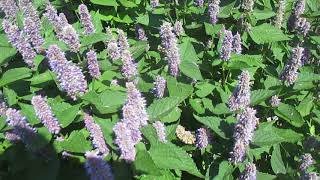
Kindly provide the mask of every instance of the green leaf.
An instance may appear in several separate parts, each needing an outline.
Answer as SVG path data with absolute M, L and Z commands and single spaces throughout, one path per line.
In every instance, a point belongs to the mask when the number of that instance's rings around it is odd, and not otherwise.
M 202 104 L 202 100 L 198 98 L 194 99 L 189 99 L 189 102 L 192 108 L 199 114 L 201 114 L 205 113 L 205 109 L 203 105 Z
M 255 90 L 251 92 L 251 105 L 257 105 L 266 100 L 272 96 L 276 94 L 276 91 L 264 89 L 258 89 L 260 90 Z
M 115 1 L 117 0 L 89 0 L 94 4 L 106 6 L 115 6 L 115 7 L 120 5 Z
M 30 77 L 31 75 L 32 74 L 30 69 L 22 67 L 23 68 L 16 68 L 10 69 L 4 73 L 1 79 L 0 80 L 0 87 L 5 86 L 3 85 L 9 84 L 16 81 Z
M 201 117 L 194 115 L 195 119 L 201 123 L 207 126 L 220 136 L 221 138 L 225 139 L 229 139 L 226 135 L 222 128 L 223 124 L 223 120 L 220 119 L 220 118 L 212 116 L 202 117 Z M 226 126 L 225 128 L 227 128 Z
M 64 128 L 71 124 L 74 120 L 78 114 L 80 106 L 82 105 L 80 104 L 76 105 L 75 105 L 68 108 L 62 111 L 56 113 L 56 117 L 59 121 L 61 123 L 61 127 Z
M 257 44 L 261 44 L 275 42 L 280 41 L 291 40 L 284 34 L 283 34 L 282 30 L 279 29 L 269 24 L 265 24 L 267 23 L 261 25 L 253 27 L 251 32 L 249 32 L 249 33 L 251 37 Z
M 145 51 L 146 53 L 146 50 L 148 46 L 148 42 L 146 41 L 138 41 L 130 47 L 130 52 L 132 52 L 132 55 L 134 59 L 136 59 L 141 56 Z
M 138 173 L 146 174 L 157 175 L 161 175 L 160 171 L 153 161 L 149 153 L 145 150 L 139 150 L 137 153 L 136 158 L 134 162 L 134 166 L 136 171 L 140 172 Z
M 7 102 L 9 106 L 11 106 L 17 103 L 18 101 L 16 92 L 14 90 L 7 88 L 3 88 L 3 95 L 5 96 L 6 102 Z
M 198 170 L 195 164 L 192 159 L 186 151 L 169 142 L 165 143 L 159 143 L 152 145 L 150 151 L 149 151 L 152 158 L 156 166 L 160 168 L 167 169 L 181 170 L 202 178 L 203 176 Z
M 206 179 L 218 180 L 230 180 L 234 179 L 232 175 L 234 169 L 231 163 L 227 161 L 222 161 L 219 165 L 218 174 L 214 173 L 216 172 L 211 172 L 212 170 L 212 166 L 216 165 L 213 162 L 210 166 L 210 168 L 208 168 L 206 175 Z
M 5 34 L 0 34 L 0 52 L 6 52 L 4 53 L 0 53 L 0 65 L 2 65 L 7 62 L 6 60 L 11 57 L 15 55 L 17 53 L 15 49 L 15 48 L 12 47 L 7 38 Z
M 84 153 L 92 149 L 90 141 L 87 140 L 82 131 L 72 131 L 69 137 L 65 140 L 61 142 L 61 147 L 66 150 L 71 152 L 80 153 Z
M 269 174 L 261 172 L 257 172 L 257 179 L 260 180 L 271 180 L 276 179 L 277 176 L 276 176 Z
M 228 63 L 228 68 L 233 69 L 241 69 L 251 67 L 259 67 L 263 68 L 266 66 L 262 63 L 263 59 L 261 55 L 239 55 L 235 54 L 233 55 L 232 55 Z
M 280 174 L 278 173 L 286 174 L 286 169 L 282 160 L 281 153 L 279 145 L 275 145 L 272 153 L 271 160 L 271 165 L 272 169 L 275 174 Z
M 270 10 L 261 10 L 255 9 L 253 12 L 253 14 L 257 20 L 269 19 L 270 18 L 276 15 L 276 13 Z
M 119 1 L 124 7 L 131 8 L 136 7 L 138 6 L 134 3 L 130 1 L 126 0 L 119 0 Z
M 311 92 L 309 95 L 304 98 L 296 108 L 299 113 L 304 117 L 310 115 L 310 113 L 314 105 L 313 100 L 314 100 L 313 95 Z
M 287 104 L 281 103 L 275 111 L 275 114 L 281 118 L 285 120 L 292 125 L 296 127 L 301 127 L 304 123 L 304 121 L 300 113 L 292 106 Z
M 212 24 L 204 22 L 206 23 L 204 23 L 206 34 L 209 35 L 214 36 L 216 34 L 221 30 L 222 26 L 221 24 L 217 24 L 213 26 Z
M 182 100 L 186 98 L 190 95 L 191 95 L 193 91 L 193 87 L 189 84 L 186 84 L 178 82 L 177 81 L 175 78 L 169 77 L 167 80 L 167 86 L 169 93 L 170 97 L 171 96 L 181 97 L 182 99 Z
M 209 83 L 205 82 L 203 83 L 199 83 L 195 85 L 197 86 L 195 86 L 198 90 L 195 92 L 198 97 L 206 97 L 208 95 L 214 90 L 215 86 Z
M 175 107 L 172 111 L 165 116 L 161 117 L 160 116 L 160 120 L 163 122 L 167 122 L 168 123 L 177 121 L 180 118 L 182 110 L 177 107 Z
M 271 125 L 274 123 L 264 122 L 266 123 L 261 123 L 258 128 L 255 132 L 253 140 L 253 144 L 254 144 L 261 147 L 266 146 L 271 146 L 282 142 L 286 142 L 295 143 L 301 140 L 303 137 L 302 135 L 290 129 L 280 129 L 273 126 Z
M 104 42 L 108 39 L 107 38 L 106 34 L 102 33 L 94 33 L 96 34 L 92 34 L 84 36 L 81 40 L 81 45 L 82 47 L 92 45 L 98 42 Z
M 35 75 L 31 78 L 27 80 L 30 81 L 31 81 L 31 85 L 35 85 L 43 83 L 54 80 L 54 76 L 52 72 L 50 71 L 46 71 L 46 72 L 36 75 Z
M 34 109 L 32 105 L 21 103 L 19 103 L 20 108 L 21 106 L 21 111 L 24 116 L 26 116 L 28 122 L 33 125 L 37 124 L 41 122 L 37 117 Z
M 177 106 L 178 106 L 181 101 L 181 98 L 179 97 L 165 97 L 167 98 L 157 99 L 148 107 L 147 111 L 150 119 L 157 119 L 167 114 L 173 109 Z
M 191 40 L 188 40 L 186 41 L 180 45 L 180 49 L 181 63 L 179 66 L 182 73 L 189 77 L 197 80 L 201 80 L 203 79 L 201 73 L 197 64 L 197 62 L 199 59 L 191 42 L 189 41 Z

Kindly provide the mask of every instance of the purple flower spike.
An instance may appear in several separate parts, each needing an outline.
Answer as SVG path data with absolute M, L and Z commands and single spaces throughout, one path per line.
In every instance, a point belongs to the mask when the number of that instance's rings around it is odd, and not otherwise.
M 86 5 L 85 4 L 81 4 L 80 6 L 79 4 L 79 9 L 80 19 L 83 26 L 85 30 L 85 34 L 90 35 L 88 34 L 93 34 L 95 31 L 95 29 L 91 19 L 91 16 Z
M 233 50 L 233 36 L 231 31 L 227 30 L 225 30 L 224 35 L 223 42 L 222 40 L 222 45 L 220 53 L 220 58 L 225 61 L 228 61 L 230 59 L 232 50 Z
M 252 140 L 254 133 L 254 131 L 256 127 L 259 122 L 259 119 L 255 116 L 257 111 L 253 109 L 248 107 L 241 113 L 237 115 L 237 118 L 238 122 L 235 126 L 233 135 L 235 142 L 233 150 L 230 154 L 231 154 L 231 158 L 230 160 L 235 163 L 238 163 L 243 161 L 245 157 L 245 150 Z
M 164 95 L 165 90 L 166 86 L 166 81 L 162 76 L 158 75 L 156 78 L 156 82 L 155 80 L 154 85 L 155 85 L 154 90 L 153 88 L 155 94 L 157 98 L 162 98 Z
M 12 133 L 19 137 L 26 146 L 27 148 L 31 148 L 31 147 L 36 136 L 36 130 L 30 126 L 27 122 L 26 117 L 22 116 L 20 112 L 20 111 L 10 108 L 6 111 L 7 120 L 6 118 L 6 120 L 9 126 L 10 126 L 13 128 Z
M 153 126 L 156 130 L 156 132 L 160 142 L 165 142 L 163 143 L 167 142 L 166 137 L 166 130 L 164 124 L 160 121 L 156 121 L 152 124 Z
M 24 28 L 23 32 L 24 32 L 29 42 L 34 46 L 37 51 L 40 51 L 40 48 L 44 42 L 44 38 L 42 36 L 40 32 L 41 26 L 41 22 L 38 14 L 36 9 L 33 7 L 32 2 L 33 1 L 25 0 L 20 0 L 19 3 L 20 8 L 23 10 L 24 16 Z
M 301 160 L 300 158 L 301 163 L 299 167 L 300 172 L 301 171 L 305 171 L 306 172 L 309 166 L 311 166 L 313 163 L 313 159 L 311 155 L 312 154 L 306 153 L 308 154 L 304 154 L 301 156 Z
M 58 121 L 54 116 L 53 112 L 51 111 L 51 107 L 48 105 L 46 101 L 47 101 L 46 98 L 39 95 L 35 96 L 34 95 L 31 101 L 37 116 L 48 130 L 49 130 L 49 132 L 53 134 L 57 134 L 59 133 L 61 129 L 60 125 Z
M 121 51 L 128 50 L 129 50 L 129 46 L 130 47 L 126 36 L 123 30 L 119 29 L 117 29 L 118 37 L 118 46 L 119 46 Z
M 246 108 L 250 103 L 250 98 L 251 94 L 250 89 L 250 76 L 248 71 L 244 70 L 240 75 L 238 78 L 238 83 L 232 95 L 229 99 L 229 103 L 228 103 L 230 111 L 235 111 Z
M 48 48 L 47 53 L 47 58 L 49 59 L 49 63 L 51 68 L 53 72 L 57 74 L 57 77 L 60 84 L 61 88 L 67 92 L 68 96 L 70 96 L 73 100 L 77 100 L 77 96 L 80 96 L 84 94 L 87 90 L 87 82 L 80 68 L 73 63 L 69 61 L 66 59 L 64 54 L 57 45 L 52 45 Z
M 209 3 L 208 11 L 210 20 L 210 23 L 214 25 L 215 24 L 217 23 L 218 19 L 218 17 L 217 17 L 219 13 L 220 8 L 219 3 L 220 5 L 220 0 L 210 0 Z
M 234 34 L 233 40 L 233 44 L 232 42 L 233 46 L 233 52 L 235 52 L 237 54 L 241 54 L 242 52 L 242 42 L 240 34 L 237 32 L 235 36 Z
M 125 104 L 122 109 L 123 115 L 122 123 L 123 121 L 131 131 L 131 136 L 134 143 L 136 143 L 142 139 L 141 137 L 141 133 L 139 129 L 141 127 L 147 125 L 149 118 L 148 120 L 148 115 L 146 111 L 146 102 L 139 91 L 132 82 L 128 82 L 127 84 L 126 82 L 127 94 L 127 99 Z
M 86 129 L 90 132 L 90 135 L 92 139 L 92 141 L 94 145 L 99 151 L 101 153 L 104 155 L 107 155 L 109 152 L 109 150 L 105 142 L 105 141 L 102 130 L 99 125 L 95 123 L 93 117 L 86 113 L 84 113 L 84 120 Z
M 112 60 L 113 61 L 114 61 L 120 58 L 120 50 L 118 46 L 118 44 L 115 38 L 113 37 L 111 29 L 108 27 L 107 26 L 106 31 L 107 34 L 110 38 L 107 43 L 107 50 L 108 54 Z
M 79 37 L 77 33 L 74 28 L 70 25 L 66 26 L 65 26 L 62 31 L 62 38 L 61 40 L 67 44 L 72 52 L 78 52 L 80 48 L 80 44 Z
M 280 105 L 281 101 L 281 99 L 278 99 L 280 98 L 276 95 L 275 95 L 271 97 L 270 102 L 271 106 L 274 107 L 278 107 Z
M 132 55 L 130 51 L 128 50 L 123 50 L 121 54 L 122 62 L 123 63 L 122 68 L 122 73 L 125 78 L 130 81 L 130 80 L 134 80 L 135 78 L 138 74 L 137 66 L 132 57 Z
M 285 12 L 286 4 L 286 0 L 279 0 L 278 5 L 278 7 L 276 15 L 274 22 L 275 26 L 280 29 L 282 26 Z
M 300 47 L 296 47 L 298 48 L 293 48 L 292 51 L 291 57 L 288 63 L 286 64 L 284 69 L 280 77 L 280 78 L 284 83 L 287 86 L 294 84 L 298 77 L 298 70 L 302 65 L 302 57 L 304 52 L 304 48 Z
M 195 6 L 199 7 L 203 7 L 204 5 L 204 0 L 195 0 L 194 4 L 195 2 Z
M 97 55 L 95 51 L 91 50 L 90 51 L 86 53 L 89 72 L 92 77 L 98 79 L 100 78 L 101 74 L 99 68 L 98 62 L 97 59 Z
M 121 153 L 121 155 L 120 157 L 128 162 L 133 162 L 135 159 L 136 154 L 135 145 L 131 137 L 131 130 L 127 127 L 126 123 L 122 122 L 118 122 L 114 127 L 113 130 L 115 134 L 116 137 L 115 142 L 119 148 Z
M 165 22 L 164 22 L 160 28 L 161 45 L 165 55 L 165 59 L 168 61 L 170 69 L 170 74 L 175 77 L 177 77 L 179 73 L 179 65 L 181 61 L 180 60 L 180 54 L 178 46 L 177 39 L 174 33 L 173 34 L 173 29 L 171 23 Z
M 90 180 L 113 180 L 114 178 L 110 165 L 105 161 L 103 160 L 103 156 L 98 155 L 97 152 L 90 152 L 90 151 L 85 153 L 86 160 L 85 165 L 86 171 L 89 176 L 90 176 Z
M 160 4 L 159 5 L 159 0 L 150 0 L 150 6 L 153 8 L 155 8 L 159 6 Z
M 135 27 L 135 31 L 137 39 L 143 41 L 147 41 L 148 37 L 147 39 L 145 31 L 141 25 L 137 24 Z
M 10 43 L 20 52 L 25 62 L 29 67 L 33 67 L 34 65 L 33 59 L 35 58 L 36 54 L 36 53 L 31 46 L 31 44 L 27 42 L 27 41 L 24 37 L 23 33 L 21 32 L 17 26 L 18 25 L 13 24 L 8 20 L 4 19 L 2 24 L 3 26 L 3 28 L 8 38 Z
M 246 164 L 244 172 L 242 173 L 239 179 L 240 180 L 255 180 L 257 179 L 256 176 L 257 173 L 255 164 L 253 163 L 250 163 Z
M 16 21 L 16 15 L 17 15 L 19 10 L 17 5 L 15 1 L 16 0 L 1 0 L 0 6 L 0 10 L 1 10 L 5 13 L 5 17 L 8 19 L 15 21 Z
M 196 147 L 202 149 L 207 147 L 210 142 L 211 144 L 212 139 L 212 135 L 208 129 L 206 128 L 199 128 L 198 130 L 197 128 L 196 135 Z
M 177 36 L 181 36 L 184 32 L 183 25 L 181 21 L 176 21 L 173 28 L 174 32 L 176 35 Z

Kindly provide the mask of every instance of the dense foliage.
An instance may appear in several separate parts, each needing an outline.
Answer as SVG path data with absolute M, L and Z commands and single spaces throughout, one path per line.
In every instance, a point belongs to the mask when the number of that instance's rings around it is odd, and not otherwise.
M 64 0 L 47 1 L 43 0 L 0 0 L 0 20 L 2 27 L 0 34 L 1 97 L 0 108 L 0 179 L 20 179 L 45 180 L 56 179 L 90 179 L 94 180 L 117 179 L 241 179 L 245 180 L 294 179 L 316 179 L 320 170 L 320 101 L 319 85 L 320 77 L 319 63 L 320 55 L 320 0 L 212 0 L 206 1 L 198 0 L 92 0 L 83 2 Z

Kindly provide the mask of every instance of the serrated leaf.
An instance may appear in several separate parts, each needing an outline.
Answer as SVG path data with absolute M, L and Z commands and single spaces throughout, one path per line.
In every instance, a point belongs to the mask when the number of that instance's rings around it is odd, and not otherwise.
M 272 169 L 275 174 L 280 174 L 278 173 L 286 174 L 286 169 L 282 160 L 281 153 L 279 145 L 275 145 L 273 149 L 272 155 L 271 158 L 271 165 Z
M 55 114 L 57 119 L 58 119 L 61 124 L 61 127 L 64 128 L 71 124 L 73 122 L 79 111 L 79 109 L 81 105 L 82 104 L 77 104 L 79 105 L 75 105 L 68 108 L 62 111 L 60 111 Z
M 13 56 L 17 53 L 15 49 L 15 48 L 12 47 L 8 40 L 8 39 L 5 34 L 1 34 L 0 37 L 0 44 L 1 44 L 0 48 L 0 52 L 6 52 L 4 53 L 0 53 L 0 65 L 1 65 L 7 62 L 6 60 Z
M 175 107 L 172 111 L 167 114 L 166 116 L 160 117 L 160 119 L 162 122 L 166 122 L 168 123 L 177 121 L 179 119 L 181 115 L 182 110 L 177 107 Z
M 153 160 L 157 167 L 165 169 L 172 169 L 185 171 L 189 173 L 202 178 L 203 176 L 199 171 L 196 166 L 192 159 L 186 151 L 169 142 L 165 143 L 159 143 L 152 145 L 150 150 L 149 151 L 150 154 Z
M 31 75 L 32 74 L 30 69 L 22 67 L 23 68 L 16 68 L 10 69 L 4 73 L 0 80 L 0 87 L 13 82 L 30 77 Z
M 262 62 L 262 56 L 260 55 L 239 55 L 236 54 L 232 55 L 228 63 L 228 68 L 233 69 L 241 69 L 251 67 L 259 67 L 264 68 L 265 66 Z
M 209 83 L 205 82 L 206 83 L 200 83 L 195 86 L 198 90 L 195 91 L 196 95 L 199 97 L 206 97 L 208 95 L 214 90 L 215 86 Z
M 179 97 L 183 98 L 181 99 L 183 100 L 188 97 L 188 96 L 192 94 L 193 90 L 193 88 L 190 84 L 186 84 L 178 82 L 177 81 L 175 78 L 171 78 L 171 77 L 167 79 L 167 86 L 169 93 L 170 96 Z
M 11 106 L 17 103 L 18 101 L 16 92 L 14 90 L 7 88 L 3 88 L 3 94 L 5 98 L 7 103 L 8 103 L 9 106 Z
M 181 63 L 179 66 L 182 73 L 191 78 L 198 80 L 202 80 L 202 76 L 198 66 L 197 63 L 198 59 L 199 59 L 191 42 L 189 41 L 191 40 L 188 40 L 186 41 L 180 45 L 180 51 Z
M 106 6 L 119 6 L 119 4 L 115 1 L 117 0 L 89 0 L 94 4 Z
M 257 105 L 264 101 L 268 99 L 272 96 L 276 94 L 276 91 L 272 90 L 262 89 L 258 89 L 260 90 L 255 90 L 251 92 L 251 105 Z
M 301 127 L 304 123 L 304 121 L 302 117 L 298 111 L 292 106 L 287 104 L 281 103 L 275 111 L 275 114 L 281 118 L 285 120 L 292 125 L 296 127 Z
M 31 78 L 27 80 L 30 81 L 31 81 L 31 85 L 35 85 L 43 83 L 54 80 L 54 77 L 51 71 L 46 71 L 46 72 L 36 75 L 35 75 Z
M 24 116 L 26 116 L 28 122 L 33 125 L 37 124 L 41 122 L 37 117 L 34 109 L 32 105 L 21 103 L 19 103 L 20 108 L 21 106 L 21 111 Z
M 82 38 L 81 40 L 81 44 L 82 48 L 84 46 L 94 45 L 92 44 L 99 42 L 104 42 L 108 39 L 107 38 L 106 34 L 102 33 L 95 33 L 93 34 L 87 35 Z
M 267 23 L 261 25 L 253 27 L 251 31 L 249 33 L 251 37 L 257 44 L 261 44 L 275 42 L 280 41 L 291 40 L 284 34 L 283 34 L 282 30 L 279 29 L 269 24 L 265 24 Z
M 299 113 L 300 113 L 302 117 L 310 115 L 311 109 L 312 109 L 314 105 L 313 101 L 314 99 L 312 93 L 311 93 L 303 99 L 296 108 Z
M 167 114 L 168 113 L 174 108 L 181 102 L 181 98 L 179 97 L 165 97 L 167 98 L 157 99 L 148 107 L 147 111 L 150 119 L 157 119 L 162 116 Z
M 261 123 L 258 128 L 255 132 L 253 140 L 253 144 L 254 144 L 261 147 L 266 146 L 270 146 L 283 142 L 288 142 L 293 143 L 297 142 L 301 140 L 303 136 L 300 134 L 290 129 L 280 129 L 273 126 L 272 123 L 264 122 L 266 123 Z
M 149 153 L 145 150 L 139 150 L 137 153 L 136 158 L 134 162 L 134 166 L 136 171 L 140 172 L 138 173 L 146 174 L 157 175 L 161 175 L 160 171 L 153 161 Z
M 61 143 L 61 147 L 66 150 L 71 152 L 80 153 L 84 153 L 92 149 L 90 141 L 88 141 L 82 132 L 83 131 L 72 131 L 69 137 L 63 141 Z
M 267 173 L 259 172 L 257 172 L 257 179 L 260 180 L 271 180 L 276 179 L 277 176 L 272 175 Z
M 126 0 L 119 0 L 119 1 L 124 7 L 131 8 L 136 7 L 138 6 L 134 3 L 130 1 Z
M 276 13 L 270 10 L 261 10 L 255 9 L 253 12 L 253 14 L 257 20 L 269 19 L 270 18 L 276 15 Z
M 224 128 L 231 128 L 226 125 L 228 124 L 223 124 L 223 120 L 220 119 L 220 118 L 212 116 L 202 117 L 201 117 L 194 115 L 195 119 L 201 123 L 207 126 L 211 129 L 221 137 L 224 139 L 229 139 L 224 132 L 222 127 L 225 126 Z

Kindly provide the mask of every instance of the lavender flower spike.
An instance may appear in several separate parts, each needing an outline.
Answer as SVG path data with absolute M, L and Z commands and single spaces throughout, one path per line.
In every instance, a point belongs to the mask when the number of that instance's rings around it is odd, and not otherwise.
M 255 0 L 243 0 L 242 7 L 245 11 L 249 12 L 253 11 L 254 1 Z
M 122 66 L 122 73 L 124 77 L 128 80 L 134 80 L 135 78 L 138 74 L 137 66 L 132 57 L 132 55 L 130 51 L 126 49 L 122 51 L 121 56 L 123 65 Z
M 160 121 L 156 121 L 152 124 L 153 126 L 156 130 L 156 132 L 160 142 L 165 142 L 163 143 L 167 142 L 166 137 L 166 130 L 164 124 Z
M 116 137 L 115 142 L 119 148 L 121 153 L 121 155 L 120 157 L 128 162 L 131 162 L 135 160 L 136 152 L 135 148 L 135 144 L 132 139 L 131 136 L 131 132 L 129 128 L 127 127 L 126 123 L 122 122 L 118 122 L 114 127 L 113 130 L 115 134 Z
M 101 74 L 99 68 L 98 62 L 97 59 L 97 55 L 95 51 L 91 50 L 86 53 L 89 72 L 92 77 L 98 79 L 100 78 Z
M 184 32 L 183 25 L 181 21 L 176 21 L 173 28 L 174 30 L 174 34 L 175 32 L 176 36 L 181 36 Z
M 98 150 L 98 151 L 104 155 L 107 155 L 109 152 L 109 150 L 105 142 L 105 141 L 102 130 L 101 129 L 99 125 L 95 123 L 93 117 L 86 113 L 84 113 L 84 120 L 86 129 L 90 132 L 90 135 L 92 139 L 92 141 L 94 145 Z
M 228 103 L 230 111 L 235 111 L 246 108 L 250 103 L 250 95 L 251 97 L 250 88 L 250 76 L 248 71 L 244 70 L 240 75 L 238 78 L 238 83 L 232 95 L 229 99 L 229 103 Z
M 276 15 L 274 22 L 275 26 L 280 29 L 282 26 L 284 15 L 285 14 L 286 0 L 279 0 L 278 5 L 278 7 Z
M 42 36 L 40 32 L 41 26 L 41 22 L 38 14 L 36 9 L 33 7 L 32 2 L 33 1 L 25 0 L 19 0 L 19 5 L 22 10 L 23 10 L 24 16 L 24 30 L 23 30 L 29 42 L 32 43 L 32 44 L 39 53 L 40 49 L 40 48 L 44 42 L 44 38 Z
M 24 37 L 22 32 L 20 32 L 19 27 L 18 29 L 17 25 L 11 23 L 9 20 L 5 19 L 4 19 L 2 24 L 3 26 L 3 28 L 8 38 L 10 43 L 20 52 L 25 62 L 29 67 L 33 67 L 34 66 L 33 59 L 35 58 L 36 54 L 36 53 L 31 46 Z
M 174 33 L 173 34 L 173 29 L 171 23 L 165 22 L 164 22 L 160 28 L 161 45 L 164 51 L 166 61 L 167 59 L 169 64 L 170 70 L 170 74 L 175 77 L 177 77 L 179 73 L 180 56 L 177 40 L 177 39 Z
M 16 15 L 17 15 L 19 10 L 16 4 L 15 0 L 1 0 L 0 3 L 0 11 L 1 9 L 4 13 L 6 18 L 14 21 L 16 20 Z
M 308 154 L 304 154 L 302 155 L 300 161 L 301 159 L 301 163 L 299 167 L 299 170 L 303 172 L 306 172 L 309 166 L 311 166 L 314 162 L 313 163 L 313 159 L 311 155 L 312 154 L 306 153 Z
M 128 50 L 129 50 L 129 46 L 130 47 L 126 36 L 123 30 L 119 29 L 117 29 L 118 35 L 118 46 L 119 46 L 121 51 Z
M 228 61 L 230 59 L 232 50 L 233 50 L 233 36 L 231 31 L 227 30 L 225 30 L 224 35 L 224 37 L 222 42 L 222 46 L 220 52 L 220 58 L 225 61 Z
M 162 76 L 158 75 L 156 78 L 156 81 L 154 83 L 155 86 L 154 89 L 153 89 L 157 98 L 162 98 L 164 95 L 165 90 L 166 86 L 166 81 Z
M 90 180 L 113 180 L 114 178 L 110 165 L 105 161 L 103 160 L 103 156 L 98 155 L 97 152 L 90 152 L 90 151 L 85 153 L 86 160 L 85 165 L 86 171 L 89 176 L 90 176 Z
M 235 143 L 233 150 L 231 153 L 231 161 L 235 163 L 242 162 L 244 159 L 245 153 L 245 149 L 250 143 L 253 137 L 255 128 L 259 122 L 259 119 L 255 116 L 257 111 L 253 109 L 248 107 L 241 113 L 237 115 L 237 117 L 238 123 L 235 125 L 233 137 L 234 137 Z
M 211 144 L 212 139 L 212 135 L 208 129 L 206 128 L 199 128 L 198 130 L 197 128 L 196 135 L 196 147 L 202 149 L 207 147 L 210 142 Z
M 81 4 L 79 5 L 79 9 L 80 19 L 82 24 L 85 30 L 85 34 L 87 35 L 92 34 L 95 32 L 95 29 L 91 19 L 91 16 L 86 5 L 85 4 Z
M 135 27 L 135 31 L 137 39 L 143 41 L 147 41 L 148 37 L 147 39 L 145 31 L 141 25 L 137 24 Z
M 304 48 L 300 47 L 295 47 L 297 48 L 293 48 L 292 51 L 291 57 L 288 63 L 286 64 L 284 69 L 280 77 L 280 78 L 284 83 L 287 86 L 293 85 L 296 80 L 297 80 L 298 74 L 298 70 L 302 65 L 302 59 L 301 61 L 304 52 Z
M 159 5 L 159 0 L 150 0 L 150 6 L 153 8 L 155 8 L 159 6 L 160 4 Z
M 195 6 L 199 7 L 203 7 L 204 3 L 204 0 L 195 0 L 194 4 L 195 2 Z
M 280 98 L 276 95 L 275 95 L 271 97 L 270 102 L 271 106 L 274 107 L 278 107 L 280 105 L 281 99 L 278 99 Z
M 10 126 L 13 128 L 12 133 L 19 137 L 26 146 L 27 148 L 31 148 L 34 140 L 36 136 L 36 130 L 30 126 L 27 122 L 26 117 L 22 116 L 20 112 L 20 111 L 10 108 L 6 111 L 7 120 L 6 118 L 6 120 L 9 126 Z
M 232 45 L 233 43 L 233 51 L 237 54 L 241 54 L 242 52 L 242 42 L 240 34 L 237 32 L 235 36 L 234 34 L 233 41 Z
M 218 19 L 218 17 L 217 17 L 219 13 L 220 9 L 219 3 L 220 5 L 220 0 L 210 0 L 209 3 L 208 11 L 210 20 L 210 23 L 214 25 L 215 24 L 217 23 Z
M 60 125 L 58 121 L 54 116 L 53 112 L 52 112 L 50 107 L 47 103 L 46 100 L 47 102 L 46 98 L 41 96 L 41 95 L 33 96 L 33 97 L 31 101 L 37 116 L 48 130 L 49 130 L 49 132 L 53 134 L 57 134 L 59 133 L 61 129 Z
M 146 110 L 146 100 L 144 99 L 139 91 L 132 82 L 128 82 L 127 84 L 126 82 L 127 94 L 127 99 L 125 104 L 122 109 L 123 115 L 122 123 L 123 121 L 131 131 L 131 137 L 133 142 L 136 143 L 141 140 L 141 133 L 139 129 L 141 127 L 147 125 L 149 119 Z
M 80 43 L 79 36 L 75 30 L 72 26 L 73 25 L 66 25 L 62 30 L 62 38 L 61 40 L 67 44 L 72 52 L 78 52 L 80 48 Z
M 242 173 L 239 179 L 240 180 L 255 180 L 257 179 L 256 176 L 257 173 L 255 164 L 253 163 L 250 163 L 246 164 L 244 172 Z
M 46 55 L 49 60 L 49 64 L 54 73 L 58 74 L 57 75 L 58 80 L 62 89 L 66 91 L 69 97 L 70 96 L 73 100 L 77 100 L 77 96 L 80 96 L 84 94 L 87 90 L 87 82 L 80 68 L 71 62 L 66 59 L 64 54 L 57 45 L 52 45 L 48 48 L 47 53 L 47 55 Z
M 120 51 L 116 40 L 113 36 L 110 28 L 108 27 L 107 26 L 106 31 L 107 34 L 110 38 L 107 43 L 107 50 L 108 54 L 112 60 L 113 61 L 114 61 L 120 58 Z

